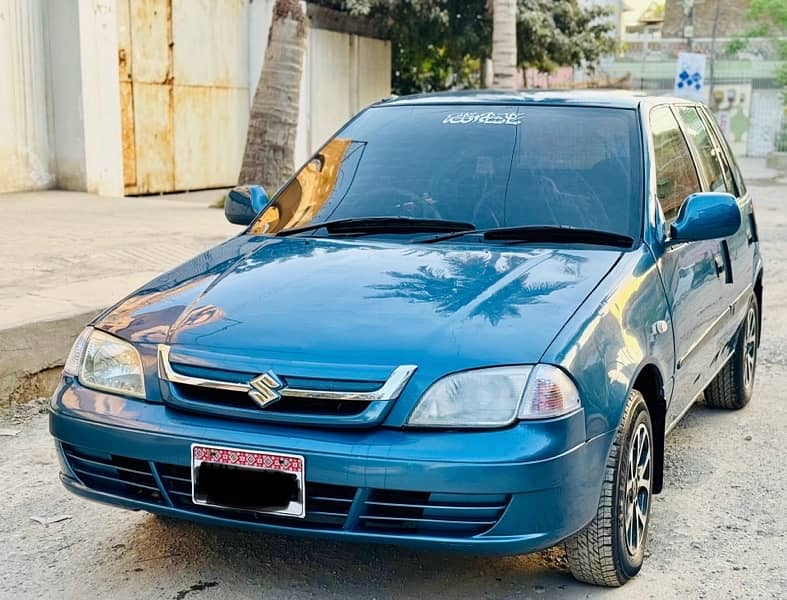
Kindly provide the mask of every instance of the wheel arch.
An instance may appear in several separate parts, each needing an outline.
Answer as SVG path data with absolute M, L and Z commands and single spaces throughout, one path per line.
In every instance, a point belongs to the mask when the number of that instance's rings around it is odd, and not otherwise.
M 587 438 L 591 438 L 619 428 L 632 389 L 637 389 L 643 396 L 650 411 L 654 429 L 654 478 L 654 491 L 659 491 L 663 483 L 663 457 L 666 405 L 672 393 L 675 353 L 673 325 L 666 294 L 656 260 L 650 250 L 644 247 L 623 254 L 619 262 L 578 309 L 541 358 L 541 362 L 558 365 L 574 376 L 585 412 Z
M 641 393 L 644 398 L 650 414 L 654 437 L 653 478 L 653 494 L 660 493 L 663 487 L 665 433 L 666 423 L 666 413 L 667 409 L 663 377 L 658 367 L 652 363 L 646 363 L 639 370 L 634 379 L 631 388 Z
M 756 297 L 759 309 L 758 314 L 758 329 L 759 333 L 758 338 L 758 346 L 761 341 L 763 305 L 763 270 L 761 267 L 755 279 L 754 290 L 755 297 Z

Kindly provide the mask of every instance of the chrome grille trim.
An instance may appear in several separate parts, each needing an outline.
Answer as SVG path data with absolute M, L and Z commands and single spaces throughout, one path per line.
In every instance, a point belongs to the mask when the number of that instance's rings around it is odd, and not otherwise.
M 358 391 L 323 390 L 283 387 L 277 390 L 282 396 L 294 398 L 307 398 L 327 400 L 368 402 L 379 401 L 388 401 L 397 399 L 416 369 L 417 365 L 402 365 L 395 368 L 382 386 L 375 390 L 358 392 Z M 249 393 L 252 389 L 251 384 L 201 378 L 184 375 L 173 370 L 169 360 L 170 346 L 163 344 L 158 344 L 158 374 L 160 379 L 178 384 L 207 388 Z

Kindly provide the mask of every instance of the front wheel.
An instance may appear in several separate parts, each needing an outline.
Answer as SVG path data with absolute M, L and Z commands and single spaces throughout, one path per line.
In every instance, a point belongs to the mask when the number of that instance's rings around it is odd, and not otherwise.
M 611 587 L 620 586 L 638 573 L 643 563 L 651 505 L 654 445 L 651 421 L 645 399 L 639 391 L 632 390 L 608 458 L 597 514 L 591 523 L 566 541 L 565 545 L 569 566 L 573 576 L 582 582 Z

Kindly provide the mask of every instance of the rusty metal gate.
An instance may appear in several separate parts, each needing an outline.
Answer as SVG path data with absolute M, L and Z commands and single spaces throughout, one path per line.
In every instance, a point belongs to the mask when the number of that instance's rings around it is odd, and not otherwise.
M 230 186 L 236 184 L 241 158 L 238 149 L 244 145 L 248 115 L 248 47 L 247 0 L 118 0 L 119 64 L 123 149 L 124 185 L 126 194 L 146 194 Z

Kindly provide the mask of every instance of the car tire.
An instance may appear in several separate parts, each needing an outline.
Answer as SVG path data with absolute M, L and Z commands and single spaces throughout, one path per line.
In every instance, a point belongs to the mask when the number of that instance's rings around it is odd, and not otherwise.
M 733 409 L 740 409 L 747 405 L 752 396 L 759 343 L 759 308 L 756 296 L 752 296 L 747 309 L 746 315 L 738 332 L 734 353 L 728 360 L 726 364 L 704 391 L 704 402 L 706 406 L 714 408 Z
M 596 516 L 588 525 L 565 542 L 565 546 L 569 567 L 574 578 L 582 582 L 609 587 L 619 587 L 640 571 L 644 558 L 652 496 L 653 454 L 653 436 L 650 415 L 644 398 L 638 390 L 632 390 L 608 457 Z

